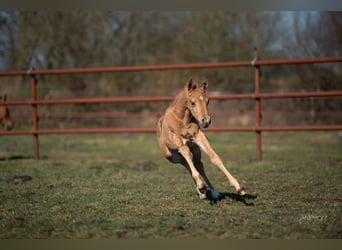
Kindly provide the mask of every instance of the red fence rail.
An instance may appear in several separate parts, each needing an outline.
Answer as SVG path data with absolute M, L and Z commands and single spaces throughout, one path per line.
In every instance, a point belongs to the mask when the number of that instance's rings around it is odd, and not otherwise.
M 39 129 L 38 116 L 38 105 L 78 104 L 120 103 L 147 102 L 168 102 L 174 99 L 170 96 L 142 96 L 98 98 L 77 98 L 46 100 L 38 99 L 36 89 L 37 81 L 35 76 L 40 75 L 82 74 L 91 73 L 102 73 L 125 72 L 147 71 L 170 70 L 198 69 L 217 68 L 240 67 L 254 67 L 254 78 L 255 92 L 248 94 L 237 94 L 210 96 L 211 100 L 255 99 L 255 126 L 241 127 L 212 127 L 205 130 L 208 131 L 218 132 L 237 131 L 251 131 L 256 133 L 256 149 L 258 159 L 262 160 L 262 131 L 314 131 L 323 130 L 327 131 L 338 130 L 342 130 L 342 125 L 326 125 L 304 126 L 261 126 L 261 99 L 298 98 L 319 98 L 342 97 L 342 91 L 315 92 L 295 93 L 261 93 L 260 88 L 260 66 L 308 64 L 321 63 L 333 63 L 342 62 L 342 57 L 335 57 L 333 58 L 319 58 L 303 59 L 281 60 L 261 60 L 234 62 L 187 64 L 147 66 L 136 66 L 97 68 L 71 69 L 38 70 L 32 69 L 28 71 L 14 71 L 0 72 L 0 77 L 11 76 L 29 76 L 31 83 L 31 99 L 22 101 L 9 101 L 5 103 L 8 105 L 30 105 L 32 108 L 32 116 L 33 126 L 32 130 L 4 131 L 0 131 L 0 135 L 32 135 L 34 139 L 34 153 L 35 159 L 39 159 L 39 135 L 56 134 L 79 134 L 102 133 L 153 133 L 157 130 L 154 128 L 90 128 L 68 129 L 59 130 L 55 129 Z

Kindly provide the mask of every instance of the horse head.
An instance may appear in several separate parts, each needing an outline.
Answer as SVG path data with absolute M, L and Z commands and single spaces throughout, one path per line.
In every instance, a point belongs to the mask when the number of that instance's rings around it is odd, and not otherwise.
M 3 127 L 7 130 L 11 130 L 13 126 L 14 123 L 12 119 L 11 118 L 9 110 L 6 104 L 0 104 L 0 122 Z M 0 96 L 0 102 L 6 102 L 7 98 L 7 97 L 5 94 L 4 96 Z
M 211 120 L 210 116 L 208 114 L 207 107 L 209 103 L 209 100 L 206 93 L 206 90 L 208 86 L 208 80 L 204 80 L 201 84 L 196 83 L 190 78 L 186 84 L 185 89 L 187 93 L 187 97 L 188 99 L 187 103 L 187 107 L 190 111 L 192 115 L 196 120 L 199 126 L 205 128 L 209 127 Z

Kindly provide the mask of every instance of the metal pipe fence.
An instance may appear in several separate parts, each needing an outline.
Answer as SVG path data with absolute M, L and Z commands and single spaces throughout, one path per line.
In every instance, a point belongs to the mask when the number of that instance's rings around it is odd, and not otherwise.
M 342 125 L 329 125 L 273 126 L 262 126 L 262 112 L 261 99 L 268 99 L 295 98 L 319 98 L 342 97 L 342 91 L 333 91 L 278 93 L 261 93 L 260 86 L 261 66 L 288 65 L 292 65 L 322 63 L 335 63 L 342 62 L 342 57 L 334 58 L 322 58 L 279 60 L 259 60 L 256 58 L 252 61 L 209 63 L 145 66 L 132 66 L 118 67 L 96 68 L 72 69 L 63 69 L 41 70 L 31 69 L 27 71 L 14 71 L 0 72 L 0 77 L 18 77 L 29 76 L 31 85 L 31 100 L 11 101 L 6 102 L 7 105 L 27 105 L 31 106 L 32 112 L 32 130 L 0 131 L 0 136 L 9 136 L 32 135 L 34 144 L 34 155 L 35 159 L 39 159 L 39 135 L 60 134 L 83 134 L 106 133 L 155 133 L 157 129 L 140 127 L 132 128 L 89 128 L 67 129 L 39 129 L 38 108 L 39 105 L 83 104 L 123 103 L 160 102 L 170 102 L 174 98 L 171 96 L 143 96 L 111 97 L 103 98 L 99 97 L 91 98 L 76 98 L 45 100 L 37 98 L 37 75 L 55 75 L 76 74 L 99 73 L 131 72 L 144 71 L 176 70 L 241 67 L 254 67 L 254 93 L 242 94 L 231 94 L 210 96 L 210 100 L 231 100 L 250 99 L 255 100 L 255 126 L 229 127 L 213 127 L 206 129 L 206 131 L 219 132 L 256 132 L 256 150 L 258 159 L 262 160 L 262 132 L 267 131 L 325 131 L 342 130 Z

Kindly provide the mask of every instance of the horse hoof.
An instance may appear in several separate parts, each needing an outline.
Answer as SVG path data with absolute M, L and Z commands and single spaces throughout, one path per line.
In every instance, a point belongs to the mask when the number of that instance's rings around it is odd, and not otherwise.
M 244 187 L 242 187 L 237 191 L 240 196 L 242 196 L 246 195 L 246 191 Z
M 199 197 L 201 200 L 207 199 L 207 197 L 205 193 L 201 193 L 200 192 Z

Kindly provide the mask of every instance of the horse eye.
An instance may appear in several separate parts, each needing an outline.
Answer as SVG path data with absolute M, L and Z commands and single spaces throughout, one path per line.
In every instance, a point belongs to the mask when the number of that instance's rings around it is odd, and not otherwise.
M 191 102 L 191 105 L 194 106 L 195 106 L 195 102 Z

